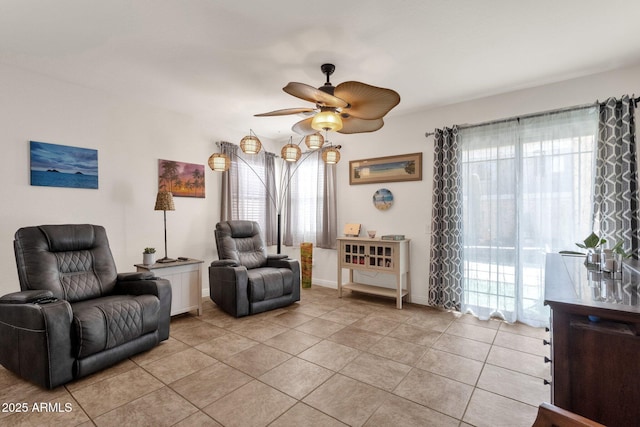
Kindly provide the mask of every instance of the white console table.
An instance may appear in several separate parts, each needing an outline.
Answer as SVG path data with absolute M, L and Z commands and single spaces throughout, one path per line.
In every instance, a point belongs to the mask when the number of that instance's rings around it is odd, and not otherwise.
M 394 298 L 396 299 L 396 307 L 402 310 L 402 298 L 410 295 L 409 240 L 388 240 L 365 238 L 339 237 L 338 242 L 338 268 L 337 281 L 339 297 L 342 297 L 343 288 L 358 292 Z M 383 273 L 395 276 L 396 282 L 395 289 L 354 282 L 353 270 L 359 270 Z M 342 283 L 343 269 L 349 269 L 349 278 L 348 283 Z
M 151 272 L 157 277 L 168 279 L 171 283 L 172 293 L 171 316 L 175 315 L 193 310 L 197 310 L 197 315 L 200 315 L 202 311 L 202 288 L 201 265 L 205 261 L 194 259 L 189 259 L 166 263 L 156 263 L 151 265 L 141 264 L 134 264 L 138 272 Z

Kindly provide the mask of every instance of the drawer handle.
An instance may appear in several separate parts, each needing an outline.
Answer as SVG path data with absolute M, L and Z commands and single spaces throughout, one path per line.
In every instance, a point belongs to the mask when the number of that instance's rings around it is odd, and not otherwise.
M 549 327 L 545 327 L 545 331 L 548 332 L 550 331 Z
M 551 341 L 549 340 L 543 339 L 543 344 L 546 345 L 551 345 Z
M 544 358 L 544 362 L 546 363 L 550 363 L 551 361 L 551 359 L 545 356 Z
M 551 385 L 551 381 L 549 381 L 545 379 L 543 381 L 544 385 Z

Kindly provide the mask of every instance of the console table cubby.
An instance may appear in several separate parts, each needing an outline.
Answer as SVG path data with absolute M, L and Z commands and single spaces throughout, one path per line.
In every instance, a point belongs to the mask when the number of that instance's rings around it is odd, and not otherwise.
M 396 307 L 402 310 L 402 298 L 410 295 L 409 240 L 388 240 L 364 238 L 341 237 L 337 239 L 338 253 L 338 271 L 337 280 L 339 298 L 344 288 L 352 291 L 387 297 L 396 298 Z M 355 282 L 354 275 L 355 270 L 367 271 L 387 274 L 395 276 L 396 289 Z M 344 268 L 349 270 L 347 283 L 343 283 L 342 276 Z

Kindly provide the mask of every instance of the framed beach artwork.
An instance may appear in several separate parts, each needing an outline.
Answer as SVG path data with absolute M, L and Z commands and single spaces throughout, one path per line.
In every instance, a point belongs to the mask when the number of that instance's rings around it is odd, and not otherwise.
M 93 189 L 98 189 L 98 150 L 32 141 L 30 142 L 30 183 L 34 186 L 63 187 Z
M 414 153 L 409 154 L 383 157 L 349 161 L 349 181 L 350 185 L 388 182 L 411 181 L 422 180 L 422 153 Z
M 186 197 L 205 198 L 205 184 L 204 165 L 158 159 L 158 189 L 169 191 L 176 197 Z

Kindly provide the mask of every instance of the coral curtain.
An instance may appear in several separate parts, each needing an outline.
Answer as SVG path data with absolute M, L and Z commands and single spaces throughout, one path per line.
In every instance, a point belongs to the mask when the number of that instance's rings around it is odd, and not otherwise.
M 458 144 L 458 130 L 456 126 L 452 128 L 436 129 L 435 134 L 433 191 L 429 286 L 428 303 L 433 306 L 449 309 L 460 310 L 462 301 L 463 271 L 463 227 L 462 204 L 462 190 L 460 172 L 460 152 Z
M 623 249 L 637 259 L 639 254 L 640 238 L 639 224 L 640 214 L 637 165 L 634 115 L 636 106 L 634 98 L 626 95 L 620 99 L 610 98 L 600 105 L 595 178 L 593 229 L 607 240 L 607 245 L 611 247 L 622 240 Z

